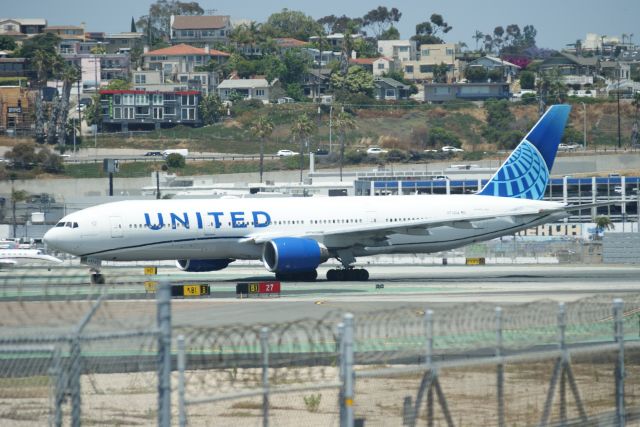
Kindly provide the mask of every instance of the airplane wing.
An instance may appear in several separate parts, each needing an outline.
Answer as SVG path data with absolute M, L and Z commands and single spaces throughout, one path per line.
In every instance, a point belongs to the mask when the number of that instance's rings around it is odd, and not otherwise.
M 570 212 L 614 204 L 631 202 L 634 200 L 613 200 L 615 201 L 598 202 L 579 205 L 568 205 L 550 209 L 525 210 L 501 215 L 491 214 L 478 215 L 461 218 L 433 218 L 425 220 L 405 221 L 397 223 L 351 224 L 345 224 L 344 228 L 331 230 L 327 232 L 314 230 L 310 225 L 308 231 L 296 234 L 276 232 L 256 233 L 239 240 L 243 243 L 261 244 L 276 238 L 285 237 L 310 238 L 322 243 L 329 248 L 338 248 L 357 245 L 369 246 L 374 245 L 382 245 L 392 234 L 419 235 L 425 236 L 431 234 L 430 230 L 441 227 L 448 227 L 456 229 L 482 229 L 484 221 L 499 219 L 512 222 L 514 227 L 543 218 L 547 222 L 569 217 Z
M 310 238 L 325 244 L 328 248 L 334 248 L 357 245 L 378 245 L 384 242 L 393 234 L 421 235 L 429 235 L 431 229 L 442 227 L 450 227 L 456 229 L 482 229 L 484 221 L 499 219 L 510 221 L 516 226 L 541 217 L 556 216 L 560 218 L 567 216 L 564 210 L 543 211 L 539 210 L 529 210 L 501 215 L 489 214 L 469 216 L 462 218 L 433 218 L 425 220 L 405 221 L 397 223 L 378 223 L 362 225 L 353 224 L 349 225 L 345 224 L 344 228 L 331 230 L 327 232 L 314 230 L 312 225 L 308 231 L 295 235 L 275 232 L 269 233 L 260 233 L 248 236 L 240 241 L 242 242 L 260 244 L 279 237 L 287 237 Z

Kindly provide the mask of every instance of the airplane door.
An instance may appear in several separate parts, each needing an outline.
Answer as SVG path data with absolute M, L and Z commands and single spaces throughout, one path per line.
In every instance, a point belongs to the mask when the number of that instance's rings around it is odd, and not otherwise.
M 122 221 L 121 217 L 117 216 L 111 216 L 110 218 L 111 232 L 111 237 L 114 238 L 119 238 L 123 237 L 123 230 Z
M 377 222 L 376 220 L 377 212 L 375 211 L 367 211 L 366 214 L 366 222 L 372 224 Z
M 207 236 L 211 236 L 216 234 L 215 222 L 211 216 L 207 216 L 206 218 L 203 218 L 203 225 L 204 235 Z

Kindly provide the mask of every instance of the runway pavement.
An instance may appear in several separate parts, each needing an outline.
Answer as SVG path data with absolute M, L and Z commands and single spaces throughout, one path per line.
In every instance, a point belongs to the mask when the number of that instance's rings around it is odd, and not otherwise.
M 175 299 L 173 303 L 174 322 L 207 325 L 225 324 L 230 322 L 251 323 L 281 322 L 309 317 L 319 318 L 333 311 L 372 311 L 413 305 L 419 310 L 426 308 L 480 302 L 504 305 L 546 299 L 568 302 L 591 296 L 636 296 L 640 294 L 640 266 L 582 265 L 537 265 L 445 266 L 397 265 L 367 266 L 371 276 L 369 282 L 330 282 L 323 279 L 313 283 L 283 282 L 281 297 L 236 299 L 235 283 L 273 280 L 273 275 L 266 273 L 261 266 L 233 266 L 222 271 L 209 273 L 185 273 L 168 266 L 159 268 L 158 277 L 142 275 L 142 267 L 108 267 L 103 270 L 108 282 L 102 287 L 88 284 L 88 272 L 83 268 L 70 266 L 48 270 L 44 268 L 0 270 L 0 301 L 62 301 L 88 299 L 106 289 L 110 299 L 121 300 L 135 311 L 137 306 L 153 304 L 154 295 L 145 292 L 143 282 L 150 279 L 167 280 L 177 284 L 192 283 L 209 283 L 211 288 L 210 297 L 187 299 Z M 325 277 L 326 268 L 320 268 L 318 277 Z

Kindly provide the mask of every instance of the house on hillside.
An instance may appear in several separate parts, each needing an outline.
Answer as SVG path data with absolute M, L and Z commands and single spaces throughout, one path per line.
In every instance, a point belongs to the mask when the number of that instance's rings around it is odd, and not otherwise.
M 330 85 L 330 78 L 332 70 L 328 68 L 315 68 L 313 69 L 309 69 L 303 76 L 301 86 L 305 96 L 314 100 L 318 99 L 322 96 L 329 93 Z
M 229 41 L 229 36 L 232 30 L 232 26 L 230 16 L 212 15 L 186 16 L 187 15 L 171 15 L 170 20 L 170 39 L 172 44 L 180 44 L 185 43 L 200 46 L 207 44 L 212 45 L 218 43 L 226 45 Z
M 126 132 L 135 129 L 141 129 L 148 130 L 174 126 L 179 124 L 191 126 L 202 126 L 202 121 L 198 112 L 201 96 L 200 92 L 194 91 L 159 92 L 149 92 L 138 90 L 100 90 L 101 115 L 103 126 L 106 130 Z
M 230 57 L 228 53 L 212 49 L 206 44 L 203 49 L 184 44 L 180 44 L 165 48 L 144 52 L 143 57 L 143 71 L 133 71 L 133 85 L 139 89 L 158 90 L 154 87 L 146 87 L 146 85 L 164 84 L 174 85 L 174 90 L 197 90 L 205 94 L 214 92 L 218 82 L 216 72 L 199 71 L 197 67 L 204 67 L 212 61 L 222 64 Z M 148 73 L 152 70 L 156 73 Z M 150 79 L 148 84 L 146 78 Z M 158 77 L 149 77 L 153 75 Z
M 503 80 L 508 81 L 513 79 L 517 75 L 521 68 L 517 65 L 509 62 L 500 58 L 487 55 L 469 62 L 465 68 L 470 67 L 483 67 L 487 72 L 496 71 L 501 71 L 501 75 L 503 76 Z
M 27 19 L 23 18 L 4 18 L 0 20 L 0 35 L 2 35 L 10 37 L 16 41 L 21 41 L 27 38 L 44 32 L 44 30 L 47 26 L 47 20 L 40 18 L 31 18 Z
M 459 62 L 456 57 L 457 45 L 453 44 L 424 44 L 420 46 L 418 55 L 416 60 L 405 61 L 401 63 L 404 73 L 406 79 L 418 81 L 432 81 L 434 78 L 434 71 L 435 67 L 443 64 L 447 66 L 447 82 L 455 81 L 459 80 L 460 67 Z
M 410 86 L 390 78 L 380 77 L 376 77 L 374 80 L 374 95 L 377 100 L 392 100 L 396 101 L 409 99 L 411 92 L 411 88 Z
M 234 96 L 239 96 L 246 100 L 256 99 L 268 104 L 272 97 L 272 91 L 277 80 L 270 84 L 265 78 L 254 78 L 252 79 L 231 79 L 223 80 L 217 87 L 218 94 L 223 101 L 232 99 Z
M 13 86 L 0 86 L 0 133 L 9 133 L 15 134 L 19 132 L 29 132 L 34 121 L 35 115 L 34 105 L 36 92 L 25 87 Z
M 597 75 L 599 59 L 595 57 L 582 57 L 566 52 L 559 52 L 543 61 L 539 66 L 539 71 L 544 72 L 557 71 L 563 80 L 566 85 L 580 86 L 581 89 L 586 85 L 592 86 L 594 82 L 594 77 Z
M 377 43 L 378 53 L 382 56 L 401 62 L 416 60 L 417 56 L 417 49 L 416 42 L 412 40 L 378 40 Z
M 484 101 L 490 99 L 509 99 L 511 95 L 508 83 L 492 83 L 486 82 L 484 83 L 452 83 L 448 84 L 440 83 L 428 83 L 424 84 L 424 98 L 425 102 L 434 103 L 441 103 L 455 100 Z

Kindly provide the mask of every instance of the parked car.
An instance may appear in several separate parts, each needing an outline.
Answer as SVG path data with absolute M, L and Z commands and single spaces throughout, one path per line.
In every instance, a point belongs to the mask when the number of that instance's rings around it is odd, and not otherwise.
M 444 146 L 440 149 L 444 152 L 464 152 L 464 150 L 463 149 L 452 146 Z
M 581 148 L 581 145 L 576 143 L 560 143 L 558 147 L 559 150 L 568 151 L 572 151 Z
M 293 103 L 296 101 L 292 98 L 288 97 L 282 97 L 277 99 L 277 103 L 280 104 Z
M 315 152 L 316 155 L 327 155 L 329 154 L 329 150 L 325 148 L 317 148 L 317 150 Z
M 378 147 L 371 147 L 367 149 L 367 154 L 371 155 L 375 155 L 387 153 L 389 151 Z
M 144 154 L 144 156 L 159 157 L 163 157 L 162 152 L 158 151 L 149 151 Z
M 277 152 L 277 156 L 282 157 L 286 157 L 295 156 L 299 154 L 298 152 L 295 152 L 291 150 L 283 149 L 284 150 L 280 150 Z

